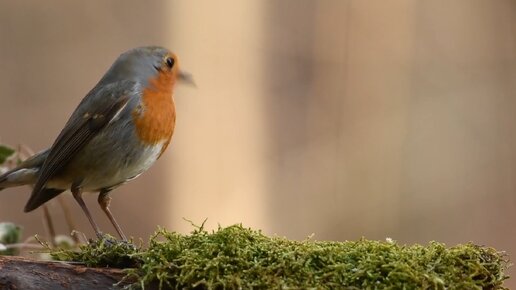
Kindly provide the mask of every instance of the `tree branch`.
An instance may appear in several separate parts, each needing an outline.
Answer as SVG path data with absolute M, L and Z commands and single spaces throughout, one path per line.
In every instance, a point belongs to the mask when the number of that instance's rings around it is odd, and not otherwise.
M 128 284 L 135 281 L 125 281 L 118 286 L 114 286 L 126 275 L 120 269 L 106 268 L 89 268 L 82 265 L 75 265 L 63 262 L 45 261 L 37 261 L 21 257 L 7 256 L 0 256 L 0 289 L 25 289 L 29 290 L 36 289 L 54 289 L 58 290 L 65 289 L 75 289 L 79 290 L 84 289 L 119 289 Z

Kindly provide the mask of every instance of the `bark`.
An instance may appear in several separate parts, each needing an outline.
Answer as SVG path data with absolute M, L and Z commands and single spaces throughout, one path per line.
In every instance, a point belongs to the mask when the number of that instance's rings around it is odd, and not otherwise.
M 0 256 L 0 289 L 24 289 L 28 290 L 37 289 L 50 289 L 54 290 L 69 289 L 89 289 L 120 289 L 133 281 L 125 281 L 118 286 L 114 285 L 121 280 L 125 275 L 121 269 L 105 268 L 90 268 L 83 265 L 78 265 L 61 262 L 49 261 L 37 261 L 21 257 L 7 256 Z

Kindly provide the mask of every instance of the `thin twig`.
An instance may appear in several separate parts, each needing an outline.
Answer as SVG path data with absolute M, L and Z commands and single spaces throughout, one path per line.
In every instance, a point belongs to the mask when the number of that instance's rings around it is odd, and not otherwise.
M 15 243 L 13 244 L 5 244 L 4 246 L 8 249 L 14 248 L 25 249 L 40 249 L 44 248 L 43 246 L 39 244 L 29 243 Z
M 77 229 L 74 222 L 73 217 L 67 203 L 62 195 L 58 195 L 57 199 L 64 213 L 66 222 L 70 233 L 74 232 Z M 78 235 L 71 235 L 71 236 L 76 244 L 79 244 L 80 242 Z
M 43 209 L 44 224 L 50 238 L 50 243 L 54 248 L 56 245 L 56 241 L 55 240 L 56 234 L 54 226 L 50 213 L 48 209 L 48 206 L 44 204 L 42 207 Z

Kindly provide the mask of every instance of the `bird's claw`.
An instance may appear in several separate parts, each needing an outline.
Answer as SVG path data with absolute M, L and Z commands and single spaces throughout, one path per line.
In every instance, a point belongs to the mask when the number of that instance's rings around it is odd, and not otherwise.
M 90 243 L 96 243 L 100 244 L 102 243 L 106 246 L 124 246 L 128 248 L 135 249 L 136 249 L 136 246 L 132 243 L 126 240 L 119 240 L 108 234 L 103 233 L 98 231 L 97 235 L 97 239 L 95 240 L 90 239 Z

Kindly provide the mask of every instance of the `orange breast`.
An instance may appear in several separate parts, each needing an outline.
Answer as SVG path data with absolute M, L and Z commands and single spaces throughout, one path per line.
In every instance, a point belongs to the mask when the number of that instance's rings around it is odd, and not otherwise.
M 160 155 L 162 154 L 169 144 L 174 131 L 176 117 L 175 106 L 173 98 L 173 88 L 175 79 L 173 74 L 165 72 L 160 72 L 155 79 L 150 79 L 148 87 L 144 89 L 140 106 L 133 111 L 132 114 L 136 129 L 137 134 L 141 142 L 148 145 L 155 145 L 164 142 Z

